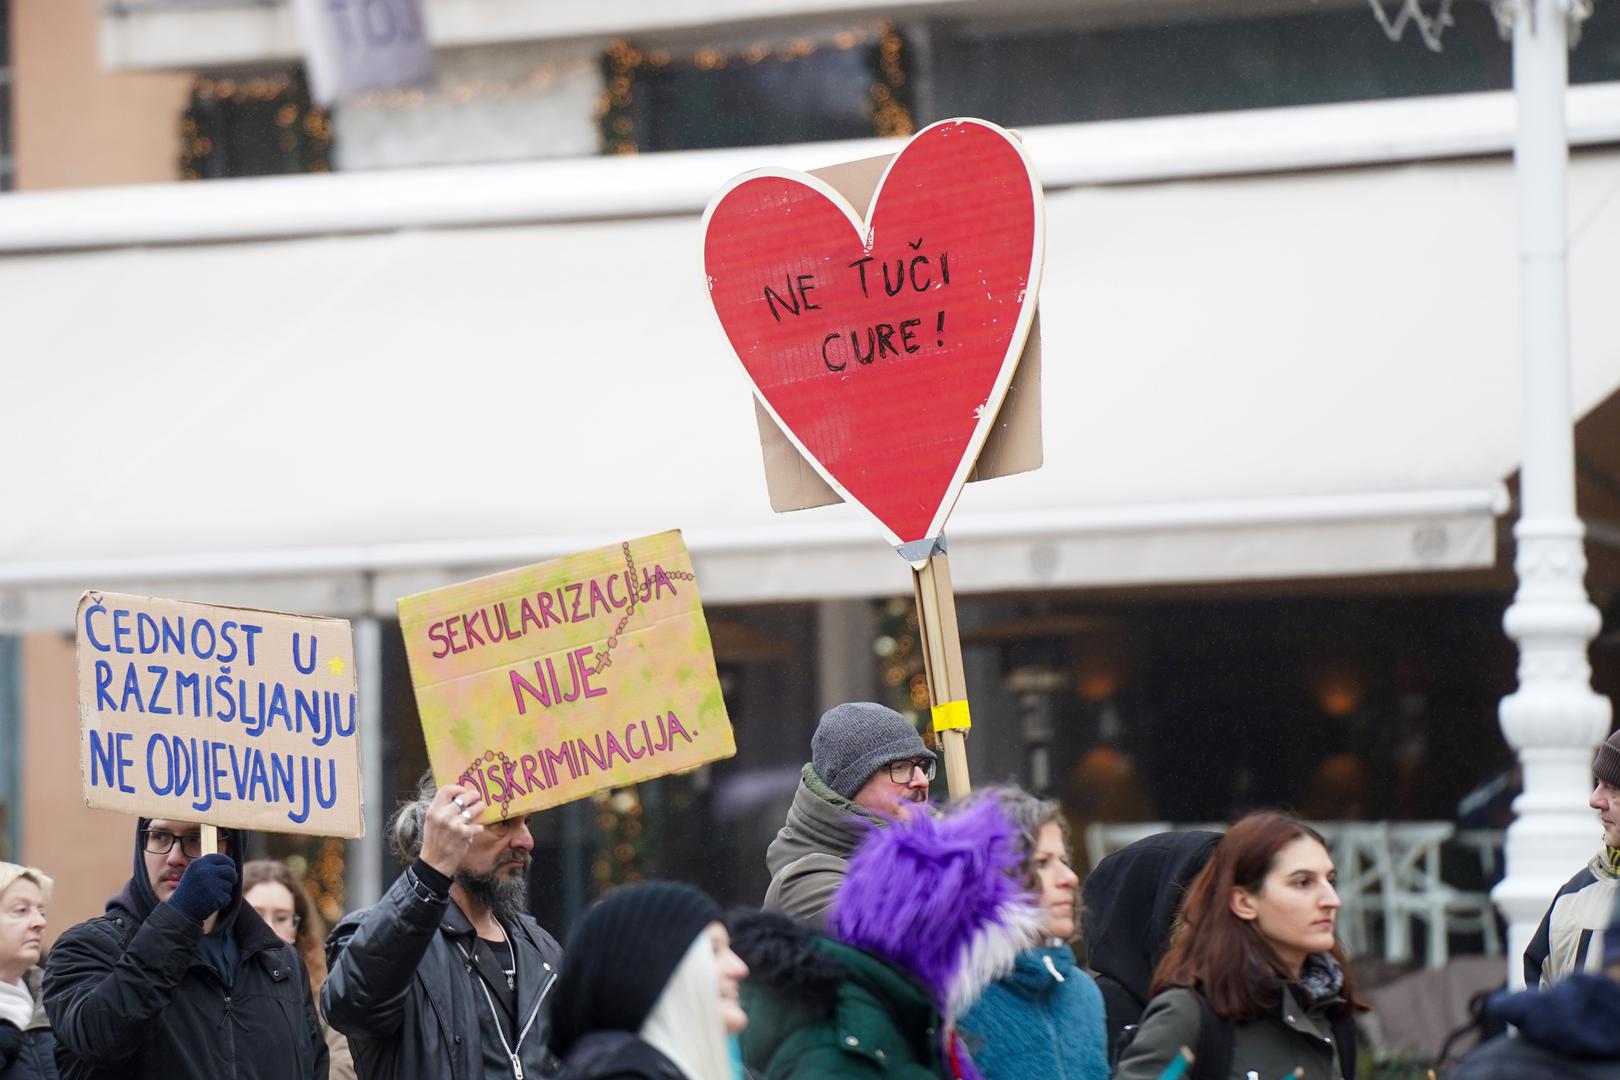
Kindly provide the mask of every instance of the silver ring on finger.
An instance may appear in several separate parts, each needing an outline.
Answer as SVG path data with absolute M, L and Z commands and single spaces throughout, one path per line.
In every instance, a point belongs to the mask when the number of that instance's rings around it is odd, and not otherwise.
M 453 797 L 452 801 L 458 809 L 464 809 L 466 805 L 462 800 L 460 795 Z
M 461 816 L 465 822 L 471 822 L 473 815 L 469 809 L 463 808 L 461 812 Z

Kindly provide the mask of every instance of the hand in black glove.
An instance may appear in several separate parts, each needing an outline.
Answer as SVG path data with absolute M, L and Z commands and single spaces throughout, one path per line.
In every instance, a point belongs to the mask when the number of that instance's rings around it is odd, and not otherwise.
M 8 1069 L 17 1056 L 23 1044 L 23 1033 L 11 1022 L 4 1020 L 0 1020 L 0 1070 Z
M 195 860 L 188 866 L 169 900 L 171 905 L 200 922 L 219 911 L 230 902 L 237 879 L 236 866 L 229 855 L 213 853 Z

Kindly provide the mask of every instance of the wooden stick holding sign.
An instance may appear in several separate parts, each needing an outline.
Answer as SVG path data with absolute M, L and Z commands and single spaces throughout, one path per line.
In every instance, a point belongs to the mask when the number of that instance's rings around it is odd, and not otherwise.
M 954 598 L 951 583 L 948 557 L 942 550 L 930 556 L 920 568 L 913 567 L 914 589 L 919 617 L 919 632 L 932 708 L 931 712 L 932 728 L 944 756 L 946 773 L 951 797 L 957 799 L 969 794 L 971 790 L 966 754 L 966 736 L 971 724 Z
M 205 855 L 218 852 L 219 846 L 218 827 L 214 825 L 205 823 L 200 825 L 199 842 L 199 859 Z M 203 924 L 204 933 L 212 933 L 218 923 L 218 912 L 206 917 Z M 183 840 L 175 841 L 183 845 Z
M 827 180 L 811 174 L 766 169 L 738 176 L 714 198 L 705 214 L 705 281 L 720 324 L 768 416 L 838 497 L 867 511 L 913 570 L 935 732 L 944 751 L 952 798 L 962 797 L 970 787 L 965 752 L 968 710 L 951 580 L 943 542 L 943 527 L 996 422 L 1034 323 L 1044 252 L 1044 213 L 1040 184 L 1016 137 L 985 121 L 953 118 L 924 128 L 887 164 L 863 215 Z

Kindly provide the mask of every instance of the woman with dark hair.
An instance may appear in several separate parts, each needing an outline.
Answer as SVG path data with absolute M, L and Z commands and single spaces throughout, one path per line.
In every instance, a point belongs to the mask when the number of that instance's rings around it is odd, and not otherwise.
M 320 991 L 327 969 L 323 944 L 324 924 L 302 884 L 286 863 L 279 860 L 261 859 L 244 863 L 242 876 L 243 898 L 279 938 L 295 948 L 306 967 L 312 996 L 319 1013 Z M 323 1021 L 322 1026 L 329 1053 L 329 1080 L 355 1080 L 356 1073 L 347 1038 Z
M 1057 802 L 1039 799 L 1016 787 L 987 789 L 974 797 L 998 802 L 1017 831 L 1021 884 L 1041 911 L 1041 925 L 1016 957 L 1014 970 L 986 988 L 978 1001 L 959 1021 L 958 1028 L 985 1080 L 1013 1080 L 1036 1076 L 1049 1080 L 1109 1080 L 1104 1030 L 1104 1003 L 1096 982 L 1079 967 L 1069 942 L 1076 934 L 1079 877 L 1072 871 L 1068 831 Z
M 1264 811 L 1244 818 L 1225 835 L 1188 889 L 1173 943 L 1154 974 L 1153 997 L 1134 1038 L 1121 1054 L 1114 1080 L 1156 1080 L 1184 1046 L 1196 1055 L 1191 1076 L 1219 1080 L 1297 1076 L 1310 1080 L 1353 1078 L 1355 1062 L 1354 1012 L 1368 1007 L 1356 997 L 1351 974 L 1334 935 L 1339 904 L 1331 855 L 1320 835 L 1292 816 Z

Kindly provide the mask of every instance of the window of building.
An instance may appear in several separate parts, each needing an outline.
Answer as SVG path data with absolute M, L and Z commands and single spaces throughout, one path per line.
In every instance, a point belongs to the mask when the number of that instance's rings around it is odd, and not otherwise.
M 1239 5 L 1201 6 L 1102 24 L 1073 10 L 1038 16 L 930 20 L 881 29 L 875 51 L 859 33 L 839 34 L 840 45 L 811 37 L 678 53 L 620 43 L 605 59 L 608 82 L 601 108 L 606 152 L 785 143 L 898 133 L 951 116 L 977 116 L 1015 127 L 1361 101 L 1507 89 L 1511 86 L 1511 52 L 1487 3 L 1457 3 L 1440 52 L 1431 51 L 1414 32 L 1392 43 L 1364 5 L 1330 7 L 1301 0 L 1250 14 Z M 1575 84 L 1620 80 L 1620 7 L 1598 4 L 1570 58 L 1570 80 Z M 884 125 L 884 104 L 891 119 L 903 109 L 905 126 Z
M 911 91 L 905 76 L 905 40 L 886 23 L 824 34 L 675 52 L 617 42 L 604 57 L 606 87 L 598 106 L 605 153 L 714 148 L 909 134 L 913 129 Z
M 0 0 L 0 192 L 11 191 L 14 186 L 15 169 L 12 136 L 12 71 L 9 34 L 10 30 L 9 0 Z
M 18 814 L 21 752 L 21 638 L 0 635 L 0 861 L 16 861 L 19 843 Z
M 314 106 L 301 73 L 237 78 L 199 78 L 194 86 L 190 102 L 181 119 L 181 172 L 184 179 L 205 179 L 292 174 L 329 171 L 332 157 L 332 128 L 327 112 Z

